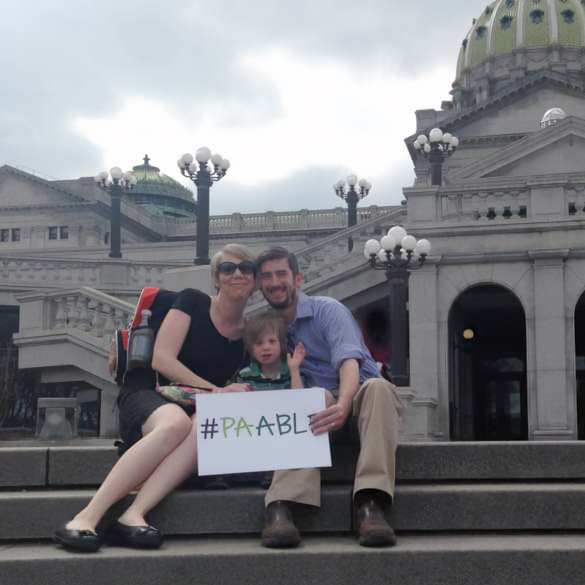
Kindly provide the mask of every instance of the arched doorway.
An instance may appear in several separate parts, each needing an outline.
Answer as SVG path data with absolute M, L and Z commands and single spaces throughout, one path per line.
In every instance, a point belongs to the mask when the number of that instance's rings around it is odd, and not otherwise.
M 577 407 L 578 431 L 578 439 L 585 439 L 585 293 L 583 293 L 576 305 L 574 318 L 575 328 L 576 375 Z
M 449 320 L 450 360 L 450 418 L 451 438 L 455 440 L 524 440 L 528 438 L 526 367 L 526 322 L 523 307 L 516 296 L 503 287 L 495 285 L 478 285 L 467 290 L 458 297 L 451 308 Z

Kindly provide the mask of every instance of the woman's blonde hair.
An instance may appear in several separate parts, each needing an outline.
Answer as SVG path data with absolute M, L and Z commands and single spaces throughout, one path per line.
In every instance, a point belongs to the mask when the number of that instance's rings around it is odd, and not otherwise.
M 224 254 L 229 254 L 235 257 L 241 261 L 247 261 L 255 262 L 256 257 L 248 247 L 241 244 L 231 243 L 226 245 L 212 257 L 210 265 L 212 278 L 214 281 L 216 290 L 219 290 L 218 266 Z

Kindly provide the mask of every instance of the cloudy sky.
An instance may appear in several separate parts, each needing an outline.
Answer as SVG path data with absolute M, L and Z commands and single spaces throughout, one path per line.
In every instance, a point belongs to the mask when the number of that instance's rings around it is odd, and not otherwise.
M 205 145 L 231 160 L 229 174 L 212 188 L 211 214 L 329 208 L 345 204 L 333 194 L 332 183 L 352 172 L 374 184 L 363 204 L 392 205 L 402 200 L 401 188 L 413 183 L 413 170 L 402 139 L 415 131 L 415 109 L 439 108 L 443 98 L 448 100 L 459 48 L 473 21 L 487 5 L 488 0 L 193 0 L 0 0 L 2 15 L 0 22 L 0 165 L 6 164 L 58 179 L 72 179 L 95 174 L 116 164 L 125 170 L 140 163 L 146 152 L 162 172 L 192 187 L 180 174 L 175 161 L 185 152 L 193 152 Z

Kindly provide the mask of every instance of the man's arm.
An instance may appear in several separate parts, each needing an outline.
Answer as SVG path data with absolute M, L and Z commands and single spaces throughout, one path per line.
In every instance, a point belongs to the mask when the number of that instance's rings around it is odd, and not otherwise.
M 340 384 L 339 387 L 339 395 L 337 403 L 313 416 L 310 423 L 311 429 L 314 435 L 318 435 L 337 430 L 341 428 L 352 411 L 353 404 L 353 400 L 359 388 L 359 362 L 355 359 L 346 359 L 341 364 L 339 371 Z

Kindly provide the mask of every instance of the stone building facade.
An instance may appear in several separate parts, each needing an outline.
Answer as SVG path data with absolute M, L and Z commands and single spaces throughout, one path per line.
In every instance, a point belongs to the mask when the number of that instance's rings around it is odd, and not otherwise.
M 410 387 L 400 389 L 409 404 L 405 418 L 404 441 L 481 440 L 546 440 L 585 438 L 585 62 L 585 12 L 581 0 L 498 0 L 486 8 L 463 41 L 451 98 L 440 109 L 416 111 L 416 131 L 404 140 L 414 162 L 414 184 L 404 189 L 405 206 L 361 209 L 358 225 L 347 229 L 344 209 L 215 217 L 211 219 L 211 252 L 230 240 L 247 242 L 255 251 L 276 243 L 296 251 L 306 278 L 305 292 L 337 297 L 359 316 L 388 313 L 388 286 L 383 274 L 369 268 L 362 253 L 365 240 L 383 235 L 392 225 L 401 224 L 413 235 L 430 239 L 433 248 L 424 268 L 412 273 L 409 286 Z M 102 435 L 115 432 L 111 414 L 116 392 L 105 368 L 109 334 L 127 318 L 137 291 L 147 283 L 176 288 L 189 285 L 211 290 L 206 267 L 192 267 L 194 219 L 167 208 L 172 199 L 159 200 L 158 212 L 144 197 L 123 201 L 123 259 L 108 260 L 105 238 L 108 228 L 109 200 L 90 180 L 50 182 L 4 166 L 0 170 L 0 230 L 8 239 L 0 250 L 0 306 L 20 306 L 20 332 L 16 335 L 22 367 L 40 367 L 46 380 L 83 380 L 102 394 Z M 437 127 L 460 138 L 459 149 L 443 164 L 443 185 L 431 186 L 429 163 L 414 148 L 415 137 Z M 262 310 L 262 299 L 254 298 L 249 311 Z M 68 227 L 67 238 L 60 238 L 60 227 Z M 316 200 L 326 201 L 327 194 L 315 193 Z

